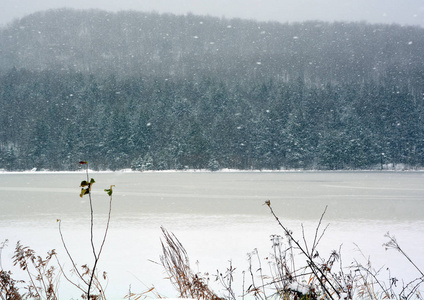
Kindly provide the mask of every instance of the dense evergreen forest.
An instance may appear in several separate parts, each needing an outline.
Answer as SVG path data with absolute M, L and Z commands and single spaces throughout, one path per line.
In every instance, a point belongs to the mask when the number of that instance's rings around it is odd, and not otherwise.
M 66 9 L 35 13 L 0 29 L 0 169 L 11 170 L 75 170 L 79 160 L 88 160 L 94 169 L 117 169 L 154 170 L 191 168 L 216 170 L 222 168 L 251 169 L 369 169 L 390 163 L 421 167 L 424 163 L 424 28 L 393 25 L 373 25 L 362 23 L 334 23 L 310 22 L 295 24 L 270 23 L 189 15 L 181 16 L 134 12 L 79 11 Z

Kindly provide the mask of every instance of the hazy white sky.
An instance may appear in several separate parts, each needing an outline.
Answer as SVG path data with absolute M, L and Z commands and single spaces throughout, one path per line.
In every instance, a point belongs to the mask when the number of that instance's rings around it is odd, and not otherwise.
M 78 8 L 95 8 L 113 11 L 124 10 L 155 11 L 160 13 L 167 12 L 178 14 L 185 14 L 189 12 L 196 14 L 231 18 L 235 17 L 265 21 L 269 20 L 283 22 L 288 22 L 310 20 L 341 21 L 365 21 L 373 23 L 396 23 L 404 25 L 418 25 L 424 27 L 424 0 L 0 0 L 0 25 L 4 25 L 15 19 L 37 11 L 53 8 L 67 7 Z

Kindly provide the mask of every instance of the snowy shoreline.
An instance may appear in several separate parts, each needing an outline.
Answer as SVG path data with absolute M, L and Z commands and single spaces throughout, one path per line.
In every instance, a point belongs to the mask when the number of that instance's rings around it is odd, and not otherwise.
M 214 171 L 206 169 L 188 169 L 176 170 L 172 169 L 166 170 L 143 170 L 143 171 L 128 169 L 114 170 L 95 170 L 89 169 L 88 172 L 98 174 L 103 173 L 107 174 L 112 173 L 191 173 L 242 173 L 287 173 L 302 172 L 306 173 L 311 172 L 324 172 L 322 173 L 337 172 L 424 172 L 424 167 L 416 168 L 411 168 L 404 165 L 399 165 L 394 168 L 391 166 L 386 166 L 382 169 L 378 168 L 372 169 L 341 169 L 335 170 L 313 169 L 282 169 L 278 170 L 266 169 L 248 169 L 244 170 L 240 169 L 222 169 Z M 8 171 L 0 168 L 0 174 L 70 174 L 85 173 L 87 170 L 64 171 L 66 170 L 55 171 L 49 170 L 36 170 L 36 169 L 20 171 Z

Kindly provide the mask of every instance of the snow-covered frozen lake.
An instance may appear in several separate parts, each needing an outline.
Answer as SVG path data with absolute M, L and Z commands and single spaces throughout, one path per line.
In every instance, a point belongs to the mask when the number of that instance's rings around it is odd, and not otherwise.
M 424 268 L 424 172 L 168 172 L 115 172 L 89 174 L 96 180 L 93 191 L 96 228 L 95 235 L 100 237 L 106 220 L 108 199 L 103 189 L 115 184 L 110 232 L 101 259 L 99 268 L 108 272 L 109 282 L 106 293 L 112 299 L 122 298 L 129 292 L 143 292 L 153 285 L 164 296 L 176 296 L 162 267 L 149 260 L 159 262 L 161 225 L 174 233 L 186 248 L 194 271 L 216 273 L 217 268 L 225 272 L 229 259 L 237 269 L 236 275 L 247 269 L 247 253 L 256 248 L 264 259 L 271 251 L 270 234 L 283 234 L 263 201 L 270 200 L 273 208 L 285 225 L 301 238 L 301 223 L 308 235 L 312 235 L 323 210 L 328 206 L 323 224 L 331 223 L 318 251 L 324 256 L 343 244 L 344 264 L 349 264 L 354 256 L 361 261 L 361 255 L 355 250 L 358 245 L 365 255 L 369 255 L 376 268 L 384 265 L 390 267 L 392 275 L 408 280 L 419 276 L 402 255 L 392 251 L 385 251 L 382 244 L 388 240 L 383 235 L 389 231 L 419 267 Z M 2 252 L 2 265 L 4 269 L 12 268 L 11 259 L 16 241 L 30 246 L 43 256 L 47 250 L 56 249 L 66 269 L 71 269 L 59 237 L 57 219 L 62 219 L 62 230 L 70 251 L 79 265 L 92 262 L 89 240 L 89 200 L 79 197 L 79 183 L 85 179 L 85 173 L 76 173 L 0 173 L 0 240 L 9 239 L 9 246 Z M 81 294 L 72 288 L 62 276 L 59 290 L 61 299 L 77 298 Z

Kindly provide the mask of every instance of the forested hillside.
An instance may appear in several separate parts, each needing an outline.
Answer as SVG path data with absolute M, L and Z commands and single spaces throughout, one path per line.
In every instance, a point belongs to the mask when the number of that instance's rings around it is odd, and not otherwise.
M 382 163 L 401 163 L 421 167 L 424 163 L 424 28 L 399 26 L 311 22 L 299 24 L 262 23 L 251 21 L 221 19 L 212 17 L 163 15 L 134 12 L 109 13 L 98 11 L 55 10 L 31 15 L 0 29 L 0 169 L 15 170 L 33 169 L 74 170 L 79 160 L 88 160 L 95 169 L 172 169 L 195 168 L 279 169 L 284 168 L 327 169 L 353 169 L 376 168 Z

